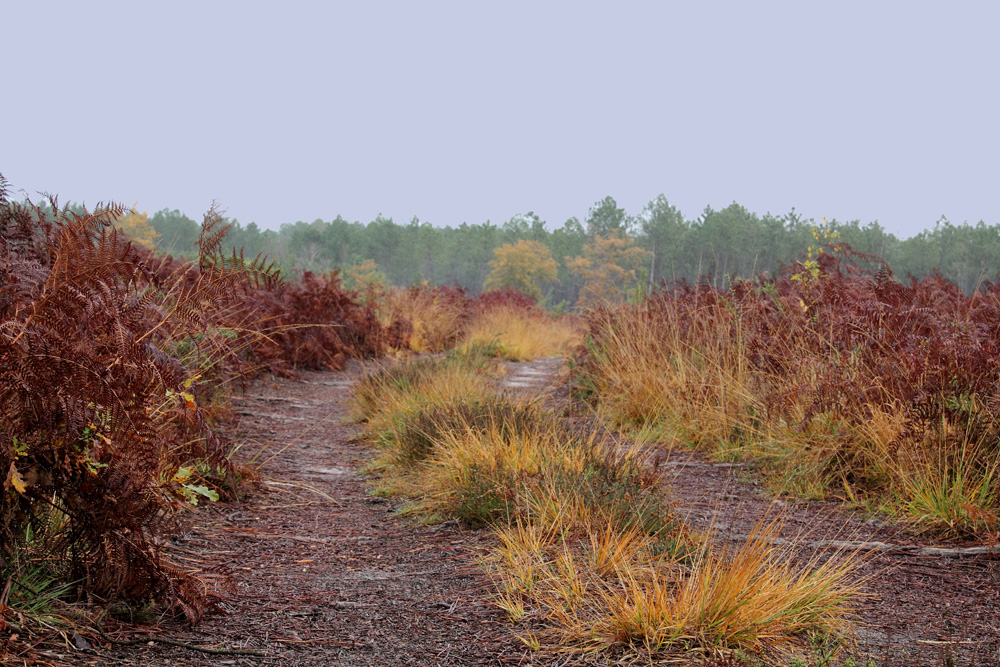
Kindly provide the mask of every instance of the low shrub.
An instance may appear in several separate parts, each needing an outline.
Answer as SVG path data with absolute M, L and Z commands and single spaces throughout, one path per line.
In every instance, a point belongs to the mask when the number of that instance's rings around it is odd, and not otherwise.
M 492 355 L 513 360 L 519 360 L 564 354 L 576 336 L 579 322 L 568 316 L 556 318 L 538 306 L 534 299 L 510 288 L 486 291 L 471 298 L 462 287 L 419 285 L 408 289 L 392 288 L 375 288 L 366 295 L 366 302 L 374 304 L 389 347 L 397 350 L 434 353 L 455 348 L 490 347 Z
M 300 280 L 284 284 L 281 290 L 258 291 L 249 297 L 247 307 L 254 315 L 255 326 L 264 334 L 254 338 L 252 348 L 255 355 L 273 371 L 286 372 L 292 368 L 340 370 L 348 358 L 381 357 L 390 342 L 390 333 L 380 323 L 373 308 L 360 304 L 358 293 L 345 289 L 337 270 L 321 276 L 306 271 Z
M 505 288 L 493 289 L 481 292 L 473 298 L 471 306 L 474 311 L 481 313 L 500 309 L 526 312 L 536 310 L 538 306 L 536 299 L 512 288 Z

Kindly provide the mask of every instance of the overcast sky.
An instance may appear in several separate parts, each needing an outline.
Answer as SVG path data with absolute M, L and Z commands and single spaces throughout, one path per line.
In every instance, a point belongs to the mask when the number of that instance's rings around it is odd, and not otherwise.
M 280 223 L 337 216 L 367 222 L 381 213 L 403 224 L 415 215 L 436 225 L 502 221 L 532 209 L 555 228 L 609 194 L 632 215 L 661 192 L 690 218 L 735 201 L 755 211 L 878 222 L 901 237 L 915 234 L 945 215 L 953 221 L 1000 223 L 999 2 L 925 2 L 468 2 L 55 2 L 2 0 L 0 54 L 6 86 L 0 98 L 0 171 L 19 191 L 56 193 L 63 202 L 137 201 L 140 209 L 178 208 L 197 220 L 214 199 L 241 222 L 276 228 Z

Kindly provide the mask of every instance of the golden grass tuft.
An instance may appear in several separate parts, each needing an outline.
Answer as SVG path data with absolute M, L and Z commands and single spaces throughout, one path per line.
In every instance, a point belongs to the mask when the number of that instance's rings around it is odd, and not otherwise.
M 440 352 L 451 347 L 461 336 L 467 317 L 467 306 L 464 294 L 457 294 L 445 288 L 433 288 L 425 286 L 408 288 L 390 287 L 381 292 L 376 302 L 376 309 L 380 322 L 387 327 L 399 320 L 407 322 L 411 328 L 406 341 L 407 349 L 417 352 Z
M 682 329 L 678 320 L 659 321 L 646 317 L 639 310 L 623 313 L 613 322 L 601 322 L 602 345 L 588 347 L 597 371 L 586 376 L 587 387 L 599 398 L 598 407 L 603 417 L 616 426 L 645 431 L 667 441 L 683 442 L 707 450 L 744 448 L 750 440 L 762 437 L 760 416 L 763 408 L 755 397 L 754 381 L 739 331 L 734 332 L 718 303 L 704 306 L 712 317 L 688 318 L 687 327 L 699 325 L 697 335 Z M 692 336 L 699 342 L 692 345 Z
M 495 574 L 505 604 L 515 603 L 521 617 L 542 623 L 543 630 L 534 632 L 530 641 L 539 641 L 551 651 L 577 653 L 612 652 L 640 658 L 669 660 L 697 654 L 707 657 L 737 650 L 774 664 L 809 650 L 811 635 L 843 636 L 850 632 L 852 613 L 848 601 L 859 593 L 854 573 L 859 563 L 854 557 L 839 553 L 828 559 L 808 558 L 796 566 L 791 548 L 773 546 L 777 522 L 761 522 L 745 542 L 731 547 L 707 541 L 696 556 L 683 560 L 657 553 L 651 538 L 635 531 L 595 531 L 577 543 L 518 525 L 496 529 L 501 541 Z
M 564 356 L 580 339 L 580 329 L 575 320 L 568 317 L 556 318 L 544 311 L 512 307 L 498 307 L 482 311 L 471 320 L 460 348 L 495 346 L 500 357 L 513 361 L 524 361 L 543 357 Z
M 998 490 L 1000 459 L 983 452 L 987 447 L 986 443 L 973 443 L 964 440 L 953 453 L 948 454 L 949 448 L 934 448 L 925 453 L 924 459 L 911 461 L 905 470 L 896 469 L 895 485 L 899 490 L 893 501 L 896 509 L 919 530 L 954 537 L 966 537 L 981 534 L 995 534 L 1000 523 L 1000 496 Z
M 482 368 L 459 360 L 446 358 L 426 358 L 379 365 L 357 384 L 353 393 L 350 417 L 357 421 L 389 419 L 397 412 L 455 403 L 464 398 L 472 400 L 491 395 L 490 383 Z

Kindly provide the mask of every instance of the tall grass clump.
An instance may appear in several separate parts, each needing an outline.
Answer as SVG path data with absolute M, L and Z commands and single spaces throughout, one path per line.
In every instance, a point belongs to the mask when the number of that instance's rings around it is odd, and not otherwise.
M 574 320 L 568 316 L 556 317 L 537 307 L 526 308 L 506 305 L 478 309 L 467 326 L 464 339 L 459 346 L 494 346 L 497 356 L 510 361 L 525 361 L 543 357 L 564 356 L 579 338 L 579 328 Z
M 774 547 L 777 523 L 764 521 L 757 525 L 745 542 L 731 545 L 705 540 L 699 549 L 684 558 L 662 553 L 642 532 L 635 529 L 592 531 L 585 540 L 573 543 L 556 533 L 521 523 L 496 529 L 501 544 L 490 562 L 498 582 L 498 602 L 524 629 L 524 641 L 545 652 L 612 656 L 630 662 L 637 660 L 672 662 L 739 654 L 755 657 L 755 664 L 787 664 L 788 660 L 809 653 L 811 638 L 820 635 L 844 641 L 851 636 L 853 621 L 851 600 L 859 594 L 856 558 L 838 553 L 829 559 L 803 558 L 791 547 Z
M 886 508 L 922 527 L 959 535 L 993 530 L 997 519 L 998 410 L 1000 333 L 1000 290 L 988 284 L 970 297 L 937 276 L 905 285 L 895 281 L 884 263 L 840 245 L 791 268 L 778 278 L 739 282 L 725 290 L 679 284 L 664 287 L 638 304 L 590 312 L 587 338 L 574 357 L 575 386 L 611 424 L 643 437 L 699 447 L 717 456 L 755 458 L 767 464 L 775 487 L 808 496 L 839 495 Z
M 425 284 L 406 288 L 386 288 L 369 297 L 375 303 L 380 323 L 390 332 L 393 346 L 399 349 L 434 353 L 450 349 L 462 336 L 470 314 L 470 300 L 463 288 L 451 286 L 431 286 Z
M 467 362 L 457 357 L 399 363 L 373 373 L 357 387 L 356 400 L 368 439 L 379 447 L 381 488 L 410 497 L 406 510 L 433 519 L 455 518 L 473 527 L 487 526 L 496 536 L 496 546 L 484 562 L 497 583 L 496 601 L 519 626 L 524 642 L 539 651 L 616 656 L 677 658 L 695 652 L 704 656 L 740 649 L 762 656 L 781 656 L 806 643 L 808 632 L 838 634 L 848 626 L 851 564 L 838 557 L 827 566 L 815 561 L 792 567 L 787 554 L 769 550 L 773 526 L 767 526 L 743 548 L 729 549 L 695 536 L 673 513 L 662 480 L 641 449 L 624 446 L 605 432 L 575 428 L 533 399 L 507 397 L 485 386 L 481 392 L 453 391 L 457 372 L 482 377 Z M 438 375 L 449 393 L 434 388 Z
M 651 301 L 644 306 L 626 306 L 616 309 L 599 309 L 588 313 L 588 339 L 574 360 L 576 391 L 598 398 L 597 406 L 610 425 L 625 427 L 658 440 L 680 441 L 715 451 L 739 449 L 759 431 L 761 406 L 755 395 L 755 381 L 747 357 L 744 334 L 739 319 L 729 303 L 712 291 L 683 288 L 686 294 L 675 302 Z

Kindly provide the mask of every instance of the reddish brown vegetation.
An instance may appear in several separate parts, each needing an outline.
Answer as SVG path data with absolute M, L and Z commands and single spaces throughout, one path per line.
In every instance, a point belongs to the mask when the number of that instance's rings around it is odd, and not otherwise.
M 341 365 L 345 357 L 379 354 L 387 337 L 370 308 L 360 306 L 334 275 L 318 279 L 308 273 L 299 284 L 282 287 L 275 272 L 259 257 L 251 260 L 221 251 L 228 227 L 214 210 L 205 215 L 197 265 L 154 256 L 133 246 L 111 226 L 125 209 L 114 205 L 76 215 L 51 200 L 52 214 L 33 204 L 11 202 L 6 182 L 0 176 L 0 469 L 4 497 L 0 512 L 0 568 L 13 580 L 26 561 L 44 564 L 56 579 L 78 582 L 77 591 L 105 598 L 156 599 L 196 622 L 210 604 L 204 584 L 163 558 L 155 542 L 174 510 L 200 498 L 231 495 L 252 472 L 230 462 L 223 442 L 212 429 L 214 418 L 225 413 L 224 388 L 266 366 L 277 369 Z
M 512 288 L 501 288 L 493 290 L 482 292 L 473 299 L 473 307 L 479 311 L 504 308 L 508 309 L 529 311 L 537 307 L 537 300 Z
M 705 316 L 721 317 L 730 328 L 739 326 L 751 360 L 756 368 L 781 377 L 800 377 L 807 362 L 818 380 L 810 389 L 809 416 L 831 411 L 864 415 L 874 405 L 905 404 L 913 420 L 962 419 L 961 402 L 947 399 L 976 396 L 1000 409 L 1000 289 L 989 284 L 969 297 L 939 276 L 904 285 L 894 280 L 888 267 L 875 258 L 854 253 L 842 244 L 840 253 L 824 253 L 818 256 L 818 275 L 810 280 L 795 279 L 797 265 L 776 280 L 742 281 L 723 292 L 704 285 L 672 284 L 649 297 L 646 306 L 650 319 L 673 318 L 683 332 L 705 326 Z M 775 386 L 766 404 L 779 414 L 802 386 Z M 846 371 L 859 368 L 868 369 L 865 375 L 852 375 Z
M 907 510 L 916 515 L 958 512 L 982 528 L 991 524 L 996 506 L 997 427 L 1000 416 L 1000 289 L 988 284 L 970 296 L 938 276 L 901 285 L 881 260 L 854 252 L 842 244 L 786 270 L 779 278 L 739 282 L 727 291 L 681 283 L 665 286 L 638 305 L 589 313 L 590 342 L 576 354 L 576 375 L 581 388 L 597 387 L 608 374 L 609 351 L 628 337 L 628 355 L 685 360 L 673 384 L 675 404 L 714 406 L 733 420 L 731 430 L 718 436 L 742 448 L 753 440 L 767 451 L 796 449 L 801 456 L 819 458 L 825 479 L 880 492 L 896 484 Z M 661 401 L 656 419 L 676 420 L 680 413 Z M 641 385 L 663 392 L 658 379 L 631 381 L 631 386 Z M 628 422 L 628 410 L 617 407 L 619 418 Z M 954 516 L 945 521 L 952 529 L 960 522 Z M 650 413 L 637 411 L 648 424 Z M 968 506 L 975 495 L 977 508 Z
M 8 564 L 29 549 L 39 549 L 67 579 L 79 580 L 82 589 L 103 596 L 158 597 L 181 609 L 193 622 L 204 612 L 204 599 L 192 580 L 161 560 L 151 541 L 171 493 L 162 485 L 161 456 L 171 443 L 162 441 L 161 432 L 183 433 L 186 450 L 195 449 L 214 466 L 226 466 L 216 439 L 183 397 L 186 369 L 161 347 L 167 330 L 157 325 L 176 307 L 175 325 L 193 330 L 199 318 L 183 311 L 197 296 L 221 300 L 241 287 L 244 276 L 221 277 L 178 287 L 184 299 L 168 304 L 162 295 L 170 291 L 110 225 L 121 210 L 113 206 L 80 216 L 64 211 L 48 221 L 36 207 L 11 204 L 4 193 L 0 200 L 0 332 L 0 432 L 0 468 L 5 476 L 0 548 Z
M 282 291 L 261 291 L 252 295 L 248 302 L 248 308 L 257 318 L 254 325 L 268 332 L 266 336 L 255 338 L 253 352 L 273 370 L 286 370 L 290 367 L 314 369 L 327 368 L 334 370 L 342 369 L 346 358 L 381 356 L 396 334 L 380 325 L 373 308 L 359 304 L 357 293 L 344 288 L 338 271 L 320 276 L 305 271 L 300 281 L 286 285 Z

